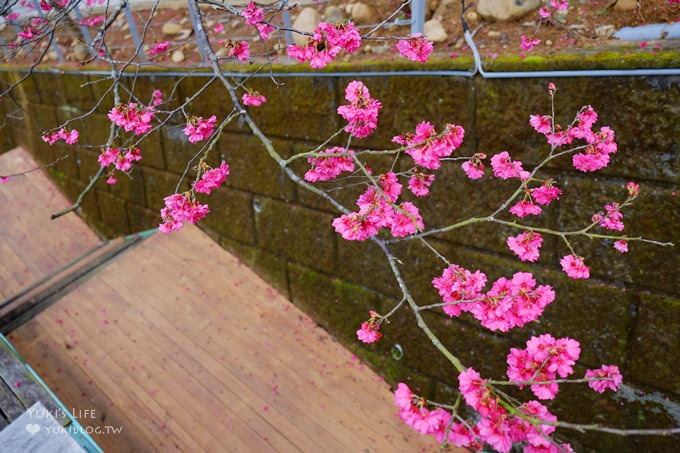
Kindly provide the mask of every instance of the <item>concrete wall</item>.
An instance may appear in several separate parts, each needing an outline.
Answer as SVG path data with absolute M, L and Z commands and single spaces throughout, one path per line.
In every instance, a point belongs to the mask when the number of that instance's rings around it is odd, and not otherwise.
M 589 281 L 570 281 L 559 270 L 558 258 L 566 252 L 561 244 L 548 237 L 538 265 L 520 264 L 503 243 L 509 231 L 486 225 L 443 235 L 434 241 L 452 262 L 487 272 L 491 279 L 525 269 L 557 288 L 557 299 L 538 322 L 504 336 L 491 334 L 469 318 L 451 319 L 433 312 L 427 318 L 447 346 L 486 376 L 503 379 L 508 348 L 522 344 L 530 335 L 547 332 L 580 340 L 583 367 L 619 363 L 628 384 L 653 394 L 646 402 L 629 391 L 600 396 L 586 389 L 563 387 L 551 408 L 570 421 L 629 427 L 677 426 L 679 422 L 659 408 L 680 399 L 680 287 L 678 250 L 631 243 L 631 252 L 622 258 L 608 243 L 576 242 L 594 271 Z M 332 231 L 333 208 L 289 182 L 242 124 L 233 124 L 223 136 L 213 160 L 226 159 L 233 169 L 227 187 L 210 196 L 211 213 L 201 225 L 224 247 L 234 252 L 392 381 L 406 379 L 422 393 L 441 400 L 451 396 L 456 374 L 416 327 L 408 311 L 401 312 L 384 329 L 385 339 L 367 348 L 356 344 L 354 333 L 370 308 L 385 312 L 399 294 L 383 257 L 371 244 L 347 243 Z M 680 78 L 559 79 L 558 114 L 564 123 L 584 104 L 593 104 L 602 122 L 615 128 L 620 151 L 609 168 L 593 175 L 576 172 L 566 163 L 557 163 L 546 170 L 568 194 L 555 206 L 542 217 L 551 227 L 568 228 L 582 224 L 607 201 L 620 198 L 627 180 L 639 181 L 643 190 L 635 207 L 626 216 L 627 232 L 680 244 L 680 124 L 677 120 Z M 389 138 L 425 119 L 438 123 L 455 122 L 466 128 L 464 151 L 478 150 L 493 153 L 506 149 L 527 164 L 536 163 L 546 148 L 528 125 L 528 114 L 549 111 L 545 80 L 496 80 L 396 76 L 364 79 L 372 94 L 383 102 L 382 124 L 377 133 L 360 143 L 366 147 L 390 147 Z M 172 193 L 187 160 L 198 148 L 185 142 L 179 126 L 148 138 L 142 147 L 144 157 L 130 179 L 123 177 L 111 188 L 100 182 L 83 206 L 83 215 L 104 234 L 112 236 L 155 227 L 163 196 Z M 26 112 L 23 121 L 11 121 L 14 138 L 46 163 L 63 152 L 71 155 L 49 172 L 71 197 L 76 197 L 97 169 L 97 149 L 45 145 L 38 136 L 41 130 L 89 109 L 107 85 L 100 83 L 82 86 L 87 76 L 37 74 L 16 93 Z M 342 126 L 341 118 L 334 113 L 349 78 L 283 78 L 285 85 L 275 90 L 267 79 L 254 82 L 270 100 L 253 114 L 283 156 L 310 149 Z M 418 202 L 428 227 L 441 226 L 496 207 L 513 186 L 495 181 L 468 182 L 456 164 L 440 169 L 431 197 Z M 421 305 L 439 301 L 430 281 L 442 267 L 415 241 L 396 248 L 409 284 Z M 606 451 L 671 451 L 677 443 L 669 439 L 568 435 L 585 447 Z M 76 124 L 84 136 L 80 144 L 103 143 L 108 133 L 107 105 L 100 106 L 87 121 Z M 194 103 L 192 113 L 225 115 L 230 108 L 226 95 L 215 83 Z M 153 87 L 169 89 L 176 79 L 159 76 L 138 79 L 135 90 L 147 99 Z M 191 95 L 206 79 L 193 77 L 179 83 L 179 96 Z M 358 194 L 349 189 L 340 198 L 350 205 Z M 405 351 L 398 361 L 391 352 L 396 343 Z M 378 171 L 386 162 L 372 162 Z

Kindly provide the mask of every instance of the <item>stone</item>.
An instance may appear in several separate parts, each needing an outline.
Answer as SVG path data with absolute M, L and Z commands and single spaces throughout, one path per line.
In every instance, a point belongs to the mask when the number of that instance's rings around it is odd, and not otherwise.
M 623 11 L 629 11 L 637 9 L 639 6 L 639 1 L 637 0 L 617 0 L 615 5 L 614 6 L 614 10 Z
M 537 8 L 541 5 L 541 0 L 479 0 L 477 7 L 477 12 L 485 19 L 495 21 L 505 21 L 515 19 L 523 16 L 529 12 Z
M 228 50 L 225 48 L 221 48 L 215 52 L 216 56 L 219 58 L 226 58 L 228 54 Z
M 553 45 L 553 42 L 550 40 L 546 40 L 545 43 L 545 45 L 549 47 Z
M 180 49 L 173 51 L 171 58 L 172 62 L 176 63 L 180 63 L 184 61 L 185 57 L 184 52 Z
M 179 34 L 182 32 L 182 28 L 179 24 L 172 22 L 167 22 L 163 24 L 161 31 L 164 35 L 169 36 L 174 36 Z
M 184 40 L 188 38 L 193 32 L 193 30 L 191 29 L 183 28 L 185 29 L 181 29 L 179 33 L 177 35 L 177 40 Z
M 496 39 L 500 38 L 501 34 L 501 32 L 494 30 L 490 30 L 487 34 L 488 37 L 492 39 Z
M 427 38 L 429 40 L 433 42 L 444 42 L 448 37 L 447 33 L 444 28 L 440 21 L 436 19 L 432 19 L 425 22 L 424 27 L 424 34 Z
M 335 6 L 329 6 L 324 10 L 324 15 L 326 22 L 333 23 L 341 23 L 345 21 L 346 17 L 344 12 L 339 7 Z
M 312 33 L 321 21 L 321 17 L 317 10 L 311 7 L 305 7 L 300 13 L 293 23 L 293 29 L 308 33 Z M 297 45 L 301 45 L 307 42 L 309 36 L 297 33 L 293 33 L 293 37 L 294 41 Z
M 77 60 L 82 60 L 86 59 L 89 55 L 88 47 L 85 44 L 81 43 L 77 43 L 73 48 L 74 55 Z
M 595 28 L 595 33 L 597 38 L 602 39 L 608 39 L 614 35 L 616 28 L 612 25 L 608 24 L 606 25 L 602 25 Z
M 465 18 L 469 25 L 473 25 L 477 23 L 479 20 L 479 15 L 475 10 L 471 10 L 467 12 L 466 11 Z
M 363 3 L 356 3 L 351 9 L 351 16 L 352 20 L 358 24 L 373 24 L 377 22 L 379 16 L 376 10 L 371 6 L 367 5 Z

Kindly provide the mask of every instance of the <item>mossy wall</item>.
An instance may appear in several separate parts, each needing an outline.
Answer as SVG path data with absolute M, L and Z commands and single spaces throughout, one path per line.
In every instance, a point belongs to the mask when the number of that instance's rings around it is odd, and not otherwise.
M 580 340 L 583 367 L 619 363 L 628 384 L 653 396 L 643 400 L 630 388 L 615 395 L 597 395 L 587 389 L 563 387 L 552 408 L 566 420 L 626 427 L 670 427 L 680 423 L 665 411 L 680 399 L 680 254 L 677 248 L 660 248 L 633 243 L 628 256 L 617 255 L 610 243 L 578 242 L 577 246 L 592 267 L 593 277 L 587 281 L 570 281 L 559 271 L 558 258 L 565 253 L 563 245 L 548 238 L 539 264 L 523 264 L 512 257 L 504 243 L 508 231 L 485 225 L 439 236 L 432 242 L 453 262 L 488 273 L 493 278 L 526 269 L 557 288 L 557 298 L 540 321 L 507 335 L 491 334 L 469 318 L 451 319 L 432 312 L 427 319 L 446 345 L 486 376 L 503 379 L 508 348 L 522 344 L 530 335 L 547 332 Z M 358 346 L 354 333 L 370 308 L 385 312 L 400 294 L 381 254 L 372 244 L 344 242 L 329 226 L 336 212 L 322 200 L 302 190 L 287 180 L 242 123 L 230 124 L 212 159 L 225 158 L 233 168 L 227 186 L 211 196 L 211 213 L 201 225 L 214 239 L 240 257 L 393 382 L 407 380 L 422 393 L 439 400 L 452 397 L 456 374 L 416 327 L 409 311 L 400 311 L 384 329 L 385 339 L 371 347 Z M 586 221 L 607 201 L 619 198 L 628 179 L 641 183 L 641 197 L 626 217 L 628 232 L 680 244 L 680 124 L 678 117 L 680 78 L 674 77 L 560 79 L 557 106 L 563 123 L 584 104 L 593 104 L 603 123 L 615 128 L 620 151 L 606 171 L 584 175 L 559 162 L 546 170 L 566 192 L 564 198 L 543 217 L 552 227 L 569 228 Z M 546 148 L 528 125 L 528 113 L 550 111 L 545 79 L 492 80 L 429 76 L 406 76 L 364 78 L 373 95 L 383 102 L 382 123 L 377 133 L 360 143 L 362 147 L 390 147 L 390 138 L 426 119 L 440 126 L 452 121 L 466 128 L 464 151 L 498 152 L 506 149 L 529 165 L 536 163 Z M 37 74 L 18 88 L 14 94 L 25 114 L 8 120 L 14 139 L 46 163 L 63 154 L 71 156 L 49 171 L 70 197 L 74 199 L 97 169 L 97 150 L 85 147 L 48 146 L 40 140 L 40 131 L 89 110 L 108 85 L 97 76 Z M 162 198 L 173 192 L 186 163 L 198 148 L 187 143 L 178 124 L 166 132 L 154 135 L 141 144 L 144 157 L 131 176 L 110 187 L 100 181 L 82 206 L 82 215 L 104 234 L 111 237 L 157 226 Z M 283 85 L 275 89 L 268 79 L 256 79 L 253 86 L 268 94 L 269 102 L 252 113 L 283 156 L 314 147 L 342 126 L 335 112 L 349 77 L 280 78 Z M 497 207 L 512 185 L 491 181 L 468 182 L 456 164 L 440 169 L 430 198 L 418 201 L 428 227 L 442 226 Z M 421 305 L 438 301 L 430 280 L 441 271 L 441 265 L 417 242 L 408 242 L 395 249 L 408 282 Z M 604 451 L 677 451 L 677 440 L 563 433 L 581 447 Z M 108 133 L 107 105 L 100 105 L 87 120 L 74 123 L 82 132 L 81 144 L 103 143 Z M 192 113 L 225 115 L 231 108 L 223 91 L 214 82 L 191 107 Z M 153 87 L 168 90 L 178 79 L 160 74 L 138 78 L 134 90 L 147 99 Z M 179 83 L 177 100 L 189 95 L 209 79 L 192 76 Z M 351 205 L 357 194 L 350 189 L 339 198 Z M 398 361 L 392 352 L 397 344 L 404 352 Z M 6 71 L 0 76 L 13 81 L 19 75 Z M 378 170 L 385 162 L 372 163 Z

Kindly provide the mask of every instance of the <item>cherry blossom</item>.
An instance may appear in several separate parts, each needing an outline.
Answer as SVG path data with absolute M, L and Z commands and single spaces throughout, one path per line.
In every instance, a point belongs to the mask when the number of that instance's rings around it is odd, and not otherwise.
M 169 49 L 170 43 L 170 41 L 164 41 L 157 43 L 150 48 L 152 49 L 149 49 L 149 54 L 153 55 L 157 55 L 165 52 Z
M 396 46 L 396 50 L 403 56 L 415 62 L 425 63 L 433 50 L 433 43 L 429 41 L 420 33 L 412 35 L 406 39 L 400 39 Z
M 424 197 L 429 195 L 429 189 L 435 179 L 435 175 L 421 173 L 416 171 L 409 179 L 408 183 L 408 187 L 411 192 L 418 197 Z
M 186 136 L 187 136 L 190 143 L 194 144 L 207 139 L 213 134 L 214 129 L 217 119 L 216 115 L 213 115 L 207 119 L 200 117 L 190 117 L 183 131 Z
M 63 141 L 67 144 L 71 145 L 77 143 L 80 136 L 79 131 L 75 129 L 69 130 L 65 128 L 60 128 L 59 130 L 48 132 L 42 135 L 42 140 L 50 145 L 52 145 L 58 141 Z
M 424 121 L 417 125 L 414 134 L 407 134 L 395 136 L 392 141 L 407 147 L 406 152 L 414 161 L 419 166 L 432 170 L 440 168 L 441 164 L 441 160 L 452 155 L 452 153 L 462 145 L 465 132 L 461 126 L 450 124 L 446 125 L 444 131 L 440 134 L 436 133 L 435 126 L 428 122 Z
M 127 104 L 120 104 L 112 109 L 108 114 L 108 118 L 116 125 L 122 128 L 127 132 L 132 132 L 136 135 L 144 135 L 152 129 L 151 121 L 153 120 L 155 113 L 155 109 L 139 106 L 137 103 L 131 102 Z
M 535 204 L 530 200 L 523 200 L 513 205 L 509 210 L 509 212 L 518 217 L 522 218 L 531 215 L 539 215 L 542 211 L 541 207 Z
M 514 237 L 508 237 L 506 242 L 509 248 L 523 261 L 536 262 L 539 257 L 539 251 L 543 243 L 543 237 L 538 233 L 529 231 L 520 234 Z
M 484 174 L 485 167 L 482 161 L 486 158 L 486 154 L 482 153 L 477 153 L 469 160 L 464 162 L 461 166 L 463 170 L 466 174 L 468 178 L 472 180 L 476 180 L 482 178 Z
M 264 104 L 267 100 L 265 96 L 255 91 L 249 91 L 242 96 L 242 100 L 245 105 L 249 106 L 258 107 Z
M 525 349 L 511 348 L 507 358 L 508 367 L 507 372 L 508 377 L 513 381 L 520 383 L 519 387 L 529 384 L 534 395 L 540 399 L 554 399 L 559 389 L 558 383 L 554 382 L 558 377 L 566 378 L 573 373 L 573 367 L 580 354 L 580 344 L 575 340 L 568 338 L 556 339 L 549 334 L 544 334 L 537 337 L 533 336 L 527 341 Z
M 491 164 L 494 176 L 501 179 L 518 178 L 522 180 L 526 180 L 530 177 L 530 173 L 524 170 L 520 161 L 513 161 L 507 151 L 504 151 L 491 157 Z
M 318 69 L 324 67 L 339 55 L 343 50 L 348 53 L 356 52 L 361 47 L 361 37 L 357 29 L 352 22 L 341 24 L 333 24 L 321 22 L 316 28 L 313 34 L 304 45 L 288 45 L 287 52 L 289 56 L 301 62 L 309 61 L 312 68 Z
M 628 242 L 624 240 L 618 240 L 614 242 L 614 248 L 621 253 L 627 253 L 628 251 Z
M 159 225 L 159 230 L 164 233 L 180 230 L 186 222 L 194 224 L 206 216 L 209 212 L 209 207 L 205 204 L 201 204 L 190 198 L 188 194 L 174 194 L 164 198 L 165 207 L 161 211 L 161 216 L 164 222 Z
M 250 57 L 250 50 L 249 43 L 244 40 L 240 41 L 236 41 L 228 40 L 225 45 L 227 51 L 226 58 L 234 58 L 240 61 L 247 61 Z
M 590 277 L 589 268 L 585 264 L 583 258 L 575 255 L 565 255 L 560 261 L 563 270 L 570 278 L 575 279 L 587 279 Z
M 526 51 L 531 51 L 533 48 L 541 43 L 541 40 L 535 37 L 529 38 L 526 35 L 522 34 L 521 37 L 521 48 Z
M 364 138 L 371 134 L 376 128 L 378 123 L 378 115 L 382 105 L 380 101 L 371 98 L 369 90 L 362 82 L 356 81 L 351 81 L 345 89 L 345 99 L 351 103 L 337 107 L 337 113 L 349 122 L 344 129 L 344 130 L 351 135 L 358 138 Z
M 194 191 L 200 193 L 209 194 L 213 191 L 222 186 L 230 172 L 229 166 L 226 162 L 222 161 L 219 167 L 210 169 L 204 172 L 201 176 L 200 180 L 194 183 L 193 186 Z
M 599 393 L 603 393 L 607 390 L 617 391 L 622 382 L 623 378 L 621 373 L 616 365 L 603 365 L 598 369 L 587 370 L 585 376 L 586 379 L 599 379 L 588 382 L 588 386 Z
M 309 157 L 307 160 L 311 167 L 304 175 L 304 179 L 310 182 L 327 181 L 332 180 L 344 172 L 349 172 L 354 170 L 355 166 L 352 156 L 355 151 L 339 147 L 332 147 L 321 152 L 322 156 L 316 157 Z
M 487 276 L 479 270 L 472 272 L 456 264 L 452 264 L 445 269 L 440 277 L 436 277 L 432 281 L 433 286 L 438 290 L 440 296 L 446 304 L 443 308 L 443 311 L 450 316 L 458 316 L 464 311 L 468 311 L 471 306 L 471 301 L 483 298 L 482 291 L 487 281 Z
M 357 332 L 357 338 L 361 341 L 368 344 L 373 343 L 379 341 L 383 334 L 379 332 L 380 326 L 379 318 L 379 314 L 374 311 L 369 311 L 370 319 L 367 321 L 362 323 L 360 328 Z

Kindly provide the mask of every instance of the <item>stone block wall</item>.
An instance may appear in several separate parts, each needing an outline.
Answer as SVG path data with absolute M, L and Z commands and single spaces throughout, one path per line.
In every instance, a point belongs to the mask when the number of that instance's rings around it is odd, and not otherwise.
M 532 271 L 540 282 L 554 284 L 558 297 L 539 322 L 507 335 L 490 334 L 469 317 L 453 319 L 432 312 L 427 319 L 446 345 L 486 376 L 503 379 L 508 348 L 521 345 L 530 335 L 543 333 L 576 338 L 582 343 L 582 366 L 618 363 L 630 388 L 613 396 L 564 386 L 552 407 L 560 415 L 574 422 L 593 422 L 622 427 L 679 425 L 680 421 L 667 413 L 680 399 L 680 278 L 680 254 L 677 248 L 661 248 L 632 243 L 628 256 L 617 255 L 610 243 L 576 242 L 592 269 L 593 277 L 586 281 L 569 281 L 559 269 L 558 258 L 566 253 L 562 244 L 547 238 L 539 264 L 524 264 L 515 259 L 504 244 L 509 231 L 486 225 L 439 236 L 432 243 L 453 262 L 486 272 L 491 279 L 523 270 Z M 237 255 L 394 383 L 405 379 L 420 392 L 438 400 L 452 397 L 456 374 L 416 327 L 411 314 L 404 309 L 384 328 L 385 338 L 369 348 L 356 343 L 355 330 L 371 308 L 385 313 L 400 295 L 383 256 L 372 244 L 346 242 L 333 232 L 330 224 L 336 213 L 327 203 L 291 184 L 241 123 L 229 125 L 212 159 L 227 159 L 232 169 L 228 185 L 211 196 L 211 213 L 200 226 L 218 242 Z M 628 232 L 680 244 L 680 124 L 677 120 L 680 77 L 650 78 L 580 78 L 558 80 L 557 110 L 563 123 L 571 119 L 580 106 L 591 103 L 600 115 L 600 123 L 615 128 L 620 150 L 610 167 L 596 174 L 582 174 L 560 162 L 546 170 L 566 192 L 566 196 L 543 217 L 550 226 L 564 228 L 582 224 L 607 201 L 621 198 L 626 181 L 637 180 L 642 188 L 639 200 L 626 218 Z M 390 138 L 426 119 L 440 126 L 451 121 L 466 128 L 465 151 L 477 150 L 492 153 L 506 150 L 529 165 L 536 163 L 546 148 L 528 125 L 528 113 L 549 112 L 545 79 L 492 80 L 429 76 L 396 76 L 362 79 L 383 104 L 381 128 L 356 147 L 390 147 Z M 144 157 L 131 176 L 110 187 L 100 181 L 82 206 L 82 215 L 105 236 L 125 234 L 157 226 L 163 196 L 173 193 L 187 161 L 198 149 L 185 141 L 179 124 L 150 137 L 141 144 Z M 70 157 L 49 171 L 70 197 L 75 198 L 97 169 L 97 149 L 44 144 L 38 135 L 42 129 L 89 110 L 107 83 L 84 84 L 98 80 L 99 76 L 38 74 L 17 90 L 16 98 L 25 111 L 23 118 L 9 120 L 13 138 L 45 163 L 66 152 Z M 283 156 L 315 147 L 343 125 L 336 113 L 349 77 L 282 78 L 283 85 L 274 89 L 268 79 L 257 79 L 254 83 L 270 100 L 253 114 Z M 494 181 L 468 182 L 455 163 L 440 170 L 430 198 L 417 201 L 428 227 L 441 226 L 495 209 L 513 185 Z M 408 283 L 421 304 L 439 302 L 430 281 L 443 267 L 415 240 L 396 247 Z M 673 451 L 678 440 L 564 433 L 581 448 L 605 451 Z M 213 82 L 193 104 L 192 114 L 225 114 L 231 108 L 224 92 Z M 75 123 L 83 135 L 81 144 L 102 143 L 108 133 L 107 107 L 101 106 L 87 120 Z M 153 86 L 170 90 L 177 80 L 159 74 L 138 79 L 134 89 L 147 99 Z M 178 83 L 177 99 L 189 96 L 209 80 L 192 76 Z M 350 190 L 339 197 L 351 205 L 357 192 Z M 372 163 L 378 171 L 390 163 L 378 160 Z M 19 75 L 5 71 L 0 77 L 11 80 Z M 636 388 L 652 395 L 641 399 Z

